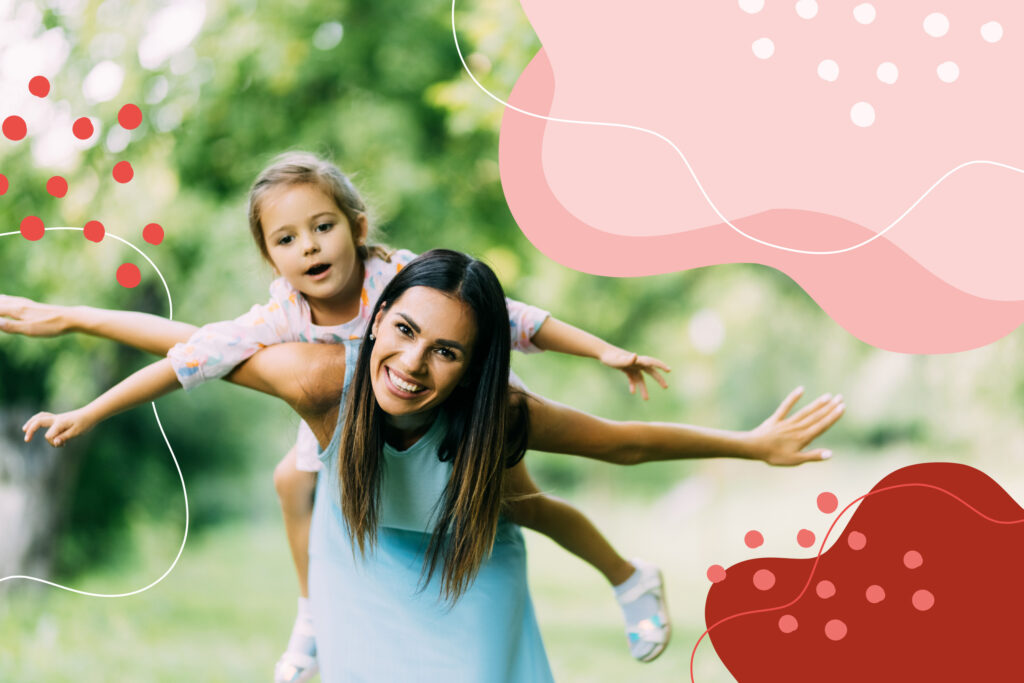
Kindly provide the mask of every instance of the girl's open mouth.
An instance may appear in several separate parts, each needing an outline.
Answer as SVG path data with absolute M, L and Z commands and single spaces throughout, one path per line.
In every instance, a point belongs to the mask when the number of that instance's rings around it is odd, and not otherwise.
M 312 277 L 315 277 L 323 274 L 331 268 L 330 264 L 318 264 L 308 269 L 305 274 Z

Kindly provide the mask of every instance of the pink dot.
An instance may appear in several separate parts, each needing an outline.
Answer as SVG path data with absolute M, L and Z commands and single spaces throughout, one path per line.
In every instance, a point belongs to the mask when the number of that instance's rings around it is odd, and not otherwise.
M 912 603 L 915 608 L 920 611 L 926 611 L 932 608 L 935 602 L 934 594 L 927 590 L 922 589 L 915 592 L 912 596 Z
M 871 585 L 866 589 L 865 596 L 869 603 L 876 604 L 885 599 L 885 591 L 880 585 Z
M 9 183 L 7 178 L 4 174 L 0 174 L 0 196 L 6 193 L 9 187 Z
M 781 632 L 786 634 L 794 632 L 798 627 L 798 622 L 794 616 L 788 614 L 781 616 L 778 622 L 778 626 Z
M 99 220 L 91 220 L 85 224 L 83 231 L 85 238 L 90 241 L 98 243 L 105 237 L 105 227 Z
M 27 127 L 25 121 L 19 116 L 13 115 L 5 118 L 2 125 L 3 134 L 9 139 L 13 141 L 18 141 L 24 138 L 27 133 Z
M 820 511 L 827 514 L 834 512 L 837 509 L 838 503 L 837 497 L 831 492 L 823 492 L 817 496 L 817 506 Z
M 49 93 L 50 89 L 50 82 L 44 77 L 40 75 L 30 79 L 28 86 L 29 92 L 37 97 L 42 98 L 46 97 Z
M 801 529 L 797 535 L 797 542 L 801 547 L 806 548 L 811 547 L 815 541 L 815 537 L 814 533 L 806 529 Z
M 838 619 L 832 619 L 825 624 L 825 633 L 828 638 L 833 641 L 838 641 L 843 639 L 847 634 L 847 627 L 845 623 Z
M 141 281 L 141 273 L 136 265 L 129 263 L 124 263 L 117 269 L 116 276 L 118 283 L 127 288 L 135 288 Z
M 847 538 L 847 542 L 850 548 L 854 550 L 860 550 L 864 548 L 866 544 L 866 537 L 862 532 L 852 531 Z
M 906 552 L 903 558 L 903 562 L 906 567 L 910 569 L 915 569 L 919 567 L 923 564 L 923 558 L 919 552 L 912 550 L 907 552 Z
M 45 228 L 41 219 L 35 216 L 28 216 L 21 221 L 20 226 L 20 231 L 23 237 L 30 241 L 38 241 L 44 236 Z
M 135 129 L 142 123 L 142 114 L 140 109 L 135 105 L 130 103 L 125 105 L 119 110 L 118 117 L 118 121 L 121 126 L 126 129 Z
M 46 182 L 46 189 L 49 194 L 56 198 L 63 198 L 66 194 L 68 190 L 68 185 L 66 180 L 60 176 L 53 176 Z
M 759 590 L 766 591 L 772 588 L 775 584 L 776 579 L 774 574 L 770 570 L 764 569 L 756 571 L 753 577 L 753 585 Z
M 121 161 L 114 165 L 112 173 L 114 179 L 120 183 L 127 183 L 133 178 L 134 172 L 131 164 L 127 161 Z
M 164 230 L 158 223 L 150 223 L 143 228 L 143 239 L 147 242 L 154 245 L 158 245 L 163 241 L 164 235 Z
M 762 534 L 754 529 L 745 533 L 744 540 L 745 544 L 750 548 L 756 548 L 763 544 L 764 539 Z
M 90 119 L 86 117 L 81 117 L 74 121 L 72 128 L 73 134 L 78 138 L 82 140 L 87 140 L 94 134 L 94 127 Z
M 836 589 L 833 583 L 827 580 L 823 580 L 818 582 L 815 589 L 818 596 L 823 599 L 827 599 L 835 595 Z
M 719 583 L 726 578 L 726 570 L 720 565 L 715 564 L 709 567 L 707 571 L 707 578 L 713 583 Z

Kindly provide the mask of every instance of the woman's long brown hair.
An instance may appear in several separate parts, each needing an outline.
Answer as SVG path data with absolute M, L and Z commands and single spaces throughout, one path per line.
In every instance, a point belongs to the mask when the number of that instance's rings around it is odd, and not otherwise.
M 526 408 L 519 402 L 510 407 L 509 392 L 510 335 L 507 306 L 500 284 L 490 267 L 464 254 L 446 250 L 433 250 L 408 263 L 385 288 L 373 310 L 372 321 L 383 307 L 397 300 L 409 287 L 428 286 L 465 302 L 473 311 L 477 325 L 476 339 L 465 378 L 442 406 L 449 425 L 437 457 L 452 464 L 452 473 L 434 514 L 434 528 L 424 561 L 424 586 L 441 566 L 441 596 L 453 602 L 463 594 L 494 546 L 507 469 L 524 455 L 526 443 Z M 383 470 L 384 414 L 374 396 L 370 380 L 370 358 L 374 344 L 368 333 L 362 345 L 347 398 L 339 467 L 342 509 L 347 529 L 362 554 L 376 544 Z

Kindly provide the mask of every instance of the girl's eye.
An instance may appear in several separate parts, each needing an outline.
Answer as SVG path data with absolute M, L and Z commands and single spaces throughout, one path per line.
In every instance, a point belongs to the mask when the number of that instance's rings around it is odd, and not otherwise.
M 329 230 L 334 227 L 334 223 L 322 223 L 316 226 L 316 230 L 320 232 L 325 232 Z
M 294 240 L 294 237 L 290 236 L 284 236 L 278 240 L 278 245 L 283 245 L 288 244 Z

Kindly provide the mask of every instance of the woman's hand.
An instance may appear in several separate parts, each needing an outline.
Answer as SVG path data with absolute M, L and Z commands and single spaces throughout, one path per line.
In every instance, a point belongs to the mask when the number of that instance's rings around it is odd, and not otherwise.
M 644 373 L 649 374 L 664 390 L 669 386 L 659 371 L 670 372 L 670 367 L 658 359 L 647 356 L 641 356 L 617 347 L 611 347 L 599 356 L 600 362 L 609 367 L 620 370 L 625 373 L 628 379 L 630 393 L 635 395 L 637 386 L 639 386 L 643 400 L 649 400 Z
M 794 466 L 805 462 L 823 460 L 832 456 L 831 451 L 826 449 L 803 450 L 813 440 L 832 426 L 843 414 L 845 407 L 841 395 L 824 394 L 792 415 L 786 416 L 804 393 L 801 386 L 790 393 L 771 416 L 749 433 L 756 450 L 758 458 L 773 466 Z
M 25 442 L 29 442 L 37 430 L 44 427 L 48 428 L 44 436 L 49 443 L 55 447 L 63 446 L 70 440 L 88 431 L 95 425 L 95 421 L 91 419 L 85 409 L 80 409 L 59 414 L 40 412 L 28 420 L 22 428 L 25 433 Z
M 68 323 L 64 314 L 67 308 L 61 306 L 44 304 L 22 297 L 0 295 L 0 331 L 34 337 L 51 337 L 66 333 L 68 329 Z

